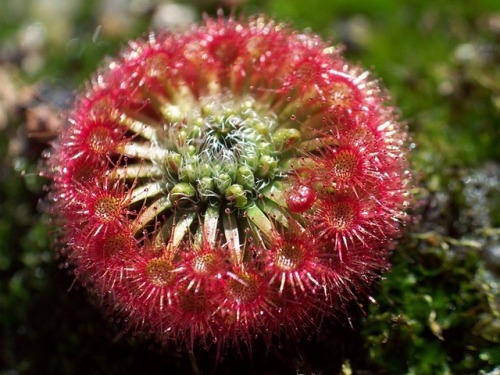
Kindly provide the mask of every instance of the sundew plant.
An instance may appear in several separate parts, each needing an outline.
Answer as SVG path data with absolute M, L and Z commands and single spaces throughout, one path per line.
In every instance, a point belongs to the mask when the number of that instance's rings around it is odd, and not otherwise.
M 297 338 L 319 326 L 321 320 L 333 317 L 345 319 L 349 303 L 369 296 L 369 288 L 389 266 L 388 258 L 408 216 L 410 176 L 407 161 L 407 134 L 393 106 L 369 72 L 344 60 L 341 49 L 326 43 L 313 34 L 298 32 L 261 15 L 245 20 L 221 17 L 209 19 L 182 32 L 157 32 L 130 43 L 117 58 L 108 60 L 80 93 L 68 115 L 65 128 L 50 148 L 43 172 L 51 181 L 48 206 L 57 239 L 55 246 L 74 271 L 75 279 L 91 291 L 111 314 L 119 316 L 129 330 L 154 336 L 160 343 L 184 343 L 189 351 L 198 345 L 222 348 L 246 346 L 250 349 L 256 337 L 268 343 L 275 337 Z

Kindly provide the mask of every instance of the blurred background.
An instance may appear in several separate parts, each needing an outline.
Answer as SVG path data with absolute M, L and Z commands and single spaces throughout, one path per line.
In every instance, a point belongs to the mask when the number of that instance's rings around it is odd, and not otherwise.
M 0 374 L 193 374 L 500 374 L 500 3 L 495 0 L 412 0 L 403 2 L 396 0 L 225 0 L 162 1 L 158 0 L 0 0 Z M 393 268 L 372 292 L 375 303 L 367 301 L 349 311 L 350 320 L 324 322 L 320 332 L 295 343 L 285 339 L 267 349 L 257 341 L 251 358 L 228 352 L 216 367 L 213 352 L 199 349 L 190 358 L 181 347 L 162 350 L 153 342 L 122 332 L 120 322 L 105 316 L 64 267 L 50 247 L 50 231 L 40 203 L 46 182 L 37 173 L 40 156 L 63 122 L 64 110 L 105 56 L 114 56 L 127 42 L 152 30 L 182 27 L 219 11 L 236 16 L 262 13 L 345 46 L 347 58 L 370 69 L 384 83 L 412 133 L 412 162 L 416 177 L 414 221 L 392 257 Z

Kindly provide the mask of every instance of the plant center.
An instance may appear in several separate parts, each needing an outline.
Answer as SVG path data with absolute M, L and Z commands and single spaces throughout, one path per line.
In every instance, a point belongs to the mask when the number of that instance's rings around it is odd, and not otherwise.
M 162 136 L 158 137 L 156 146 L 164 151 L 164 157 L 161 164 L 169 169 L 166 175 L 176 194 L 197 198 L 202 201 L 223 197 L 229 202 L 240 208 L 244 207 L 250 198 L 258 195 L 259 189 L 276 179 L 283 177 L 286 171 L 280 165 L 286 154 L 288 146 L 295 140 L 301 138 L 297 129 L 280 129 L 276 116 L 270 111 L 258 107 L 253 99 L 247 98 L 236 101 L 228 94 L 222 98 L 201 99 L 200 103 L 187 108 L 169 104 L 162 107 L 162 113 L 168 126 Z

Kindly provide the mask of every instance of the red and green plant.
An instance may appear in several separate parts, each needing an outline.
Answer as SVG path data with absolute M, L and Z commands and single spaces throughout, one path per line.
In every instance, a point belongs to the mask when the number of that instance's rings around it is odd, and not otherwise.
M 59 250 L 74 268 L 75 277 L 129 324 L 130 329 L 152 334 L 164 343 L 172 340 L 192 345 L 250 344 L 256 336 L 268 341 L 277 335 L 300 336 L 325 317 L 343 315 L 348 303 L 367 294 L 369 286 L 389 267 L 387 259 L 406 219 L 410 179 L 406 158 L 406 131 L 384 93 L 369 73 L 344 61 L 339 48 L 330 46 L 314 35 L 295 32 L 287 26 L 260 16 L 249 20 L 211 19 L 182 33 L 151 34 L 143 40 L 131 42 L 117 59 L 109 60 L 80 95 L 68 117 L 68 125 L 52 146 L 45 173 L 51 178 L 50 211 L 56 224 Z

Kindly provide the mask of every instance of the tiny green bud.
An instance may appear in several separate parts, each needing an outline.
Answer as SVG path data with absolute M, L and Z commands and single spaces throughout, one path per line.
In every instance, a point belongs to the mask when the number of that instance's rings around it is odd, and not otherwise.
M 236 207 L 241 208 L 245 207 L 248 201 L 244 190 L 242 186 L 237 184 L 232 184 L 226 191 L 225 195 L 227 200 L 231 201 L 235 203 Z
M 214 113 L 214 109 L 212 105 L 208 104 L 201 107 L 200 112 L 203 117 L 207 117 L 213 115 Z
M 227 163 L 223 165 L 222 171 L 229 175 L 229 176 L 231 179 L 235 179 L 236 178 L 237 170 L 237 163 Z
M 193 145 L 188 145 L 186 148 L 186 153 L 190 155 L 196 155 L 197 151 L 196 147 Z
M 301 134 L 299 130 L 291 128 L 287 129 L 279 129 L 273 136 L 273 141 L 277 149 L 281 150 L 288 147 L 296 142 L 301 138 Z
M 220 173 L 214 178 L 216 187 L 220 193 L 225 194 L 226 191 L 232 183 L 232 180 L 230 176 L 226 173 Z
M 197 177 L 196 174 L 196 168 L 193 160 L 187 160 L 181 167 L 178 172 L 179 180 L 187 182 L 195 182 Z
M 259 159 L 258 155 L 255 151 L 255 150 L 248 151 L 247 150 L 243 156 L 243 160 L 245 164 L 250 170 L 255 171 L 257 168 L 259 164 Z
M 188 135 L 186 131 L 184 130 L 180 130 L 176 133 L 177 139 L 177 143 L 182 146 L 185 145 L 186 142 L 188 138 Z
M 203 128 L 204 124 L 205 123 L 203 118 L 199 117 L 198 117 L 193 120 L 193 126 L 197 128 Z
M 178 106 L 170 104 L 163 105 L 160 110 L 163 116 L 172 123 L 178 123 L 184 120 L 184 114 Z
M 260 155 L 267 155 L 271 154 L 274 150 L 274 148 L 271 143 L 264 141 L 260 142 L 259 142 L 257 146 L 260 153 Z
M 183 198 L 191 197 L 195 196 L 196 192 L 192 185 L 188 183 L 182 182 L 177 184 L 171 189 L 170 194 L 170 199 L 173 204 Z
M 251 124 L 252 128 L 256 130 L 258 133 L 259 134 L 263 136 L 267 136 L 269 133 L 269 125 L 261 121 L 255 120 L 251 122 Z
M 202 126 L 195 123 L 194 123 L 192 128 L 189 134 L 189 139 L 197 139 L 201 138 L 202 134 Z
M 198 166 L 198 171 L 199 177 L 211 177 L 212 175 L 213 167 L 208 163 L 203 163 Z
M 165 167 L 174 172 L 178 172 L 182 159 L 182 158 L 180 154 L 175 153 L 171 152 L 164 161 Z
M 197 181 L 197 188 L 199 193 L 201 197 L 205 199 L 212 195 L 215 189 L 215 185 L 213 179 L 209 177 L 203 177 Z
M 248 166 L 245 165 L 240 167 L 239 166 L 236 177 L 236 182 L 244 187 L 244 188 L 249 189 L 253 189 L 255 185 L 255 179 L 254 175 L 252 171 Z
M 268 177 L 273 177 L 277 166 L 277 160 L 271 156 L 267 155 L 262 155 L 259 161 L 259 166 L 257 172 L 257 176 L 261 178 Z

